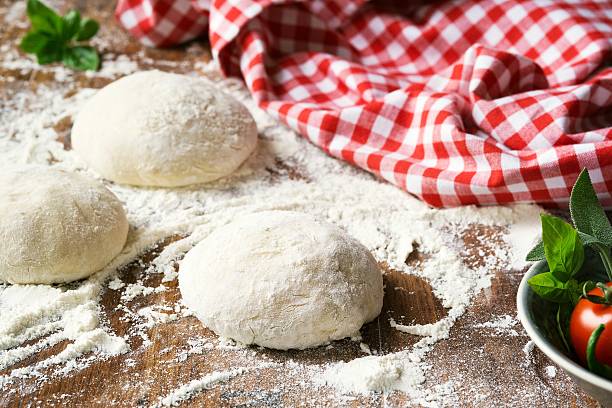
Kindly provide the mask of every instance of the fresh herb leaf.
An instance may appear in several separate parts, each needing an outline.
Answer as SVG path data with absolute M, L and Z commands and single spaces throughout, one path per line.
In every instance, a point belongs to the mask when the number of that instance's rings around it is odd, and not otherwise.
M 537 261 L 544 260 L 546 259 L 544 250 L 544 246 L 543 241 L 541 241 L 527 254 L 526 259 L 526 261 L 536 262 Z
M 29 32 L 21 39 L 20 47 L 24 52 L 37 54 L 52 38 L 43 32 Z
M 80 13 L 75 10 L 70 10 L 66 15 L 62 17 L 62 21 L 63 25 L 62 30 L 62 36 L 64 40 L 68 41 L 74 37 L 79 32 L 81 24 L 81 20 Z
M 576 279 L 571 279 L 566 282 L 566 288 L 568 289 L 571 300 L 572 307 L 578 303 L 582 297 L 582 291 L 585 283 L 579 283 Z
M 99 29 L 99 24 L 95 20 L 89 19 L 85 19 L 81 21 L 80 28 L 76 37 L 76 41 L 83 41 L 91 39 L 92 37 L 96 35 Z
M 73 41 L 81 41 L 90 39 L 96 34 L 100 25 L 92 19 L 81 19 L 80 13 L 75 10 L 69 11 L 65 16 L 61 17 L 51 9 L 38 0 L 27 0 L 27 13 L 31 21 L 32 27 L 20 43 L 20 48 L 25 52 L 35 54 L 39 64 L 45 64 L 62 61 L 66 66 L 79 70 L 97 70 L 100 63 L 99 55 L 93 47 L 82 45 L 76 45 Z
M 578 233 L 584 245 L 588 246 L 592 246 L 595 244 L 601 243 L 601 241 L 597 238 L 589 234 L 579 231 L 578 232 Z
M 591 182 L 588 171 L 585 168 L 580 174 L 572 190 L 570 201 L 570 211 L 573 223 L 578 231 L 588 236 L 588 243 L 597 242 L 605 245 L 608 247 L 612 246 L 612 226 L 603 209 L 598 199 Z
M 62 60 L 63 52 L 64 48 L 62 43 L 55 39 L 49 39 L 45 44 L 36 54 L 38 63 L 42 65 L 49 64 L 49 63 L 58 62 Z
M 85 46 L 77 46 L 75 47 L 67 48 L 64 53 L 62 61 L 67 66 L 79 70 L 96 70 L 98 67 L 100 62 L 99 57 L 96 51 L 93 47 Z
M 51 34 L 61 34 L 62 23 L 61 18 L 57 13 L 38 0 L 27 0 L 27 14 L 31 22 L 33 29 Z
M 570 201 L 570 212 L 574 223 L 579 233 L 584 244 L 589 246 L 597 251 L 606 270 L 609 279 L 612 280 L 612 257 L 611 253 L 612 241 L 612 227 L 608 218 L 599 202 L 593 187 L 587 170 L 583 169 L 578 178 L 572 190 Z
M 584 248 L 576 230 L 570 225 L 561 219 L 547 214 L 541 214 L 543 243 L 545 255 L 549 266 L 549 270 L 559 279 L 564 282 L 568 280 L 578 272 L 584 260 Z
M 601 261 L 608 276 L 608 280 L 612 280 L 612 259 L 610 246 L 602 242 L 597 238 L 585 233 L 578 231 L 579 236 L 584 244 L 590 247 L 600 255 Z
M 564 282 L 559 279 L 551 272 L 545 272 L 534 276 L 528 280 L 528 283 L 534 292 L 544 299 L 556 303 L 574 303 L 579 298 L 581 291 L 581 287 L 574 279 Z

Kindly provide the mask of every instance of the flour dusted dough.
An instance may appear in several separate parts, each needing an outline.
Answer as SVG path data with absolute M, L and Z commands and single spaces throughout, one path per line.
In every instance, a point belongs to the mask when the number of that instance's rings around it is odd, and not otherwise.
M 204 79 L 158 71 L 145 71 L 124 77 L 110 84 L 98 92 L 83 108 L 76 117 L 71 136 L 73 148 L 86 163 L 104 177 L 115 182 L 134 185 L 171 187 L 211 181 L 230 174 L 248 157 L 255 148 L 257 137 L 256 124 L 247 109 L 240 103 Z
M 129 226 L 122 205 L 114 195 L 99 182 L 77 174 L 41 167 L 32 166 L 0 173 L 0 281 L 15 283 L 33 283 L 45 284 L 71 281 L 86 277 L 104 267 L 122 250 L 126 240 Z
M 337 227 L 300 213 L 287 211 L 269 211 L 246 216 L 215 231 L 186 254 L 180 266 L 179 285 L 184 302 L 206 326 L 221 336 L 231 338 L 246 344 L 254 344 L 277 349 L 300 349 L 317 346 L 333 340 L 355 335 L 363 324 L 374 319 L 381 311 L 383 300 L 383 285 L 381 273 L 375 260 L 364 246 Z

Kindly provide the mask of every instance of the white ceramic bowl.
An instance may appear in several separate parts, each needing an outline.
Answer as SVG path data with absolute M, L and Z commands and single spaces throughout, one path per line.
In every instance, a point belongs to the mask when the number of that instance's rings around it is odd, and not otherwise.
M 564 351 L 556 327 L 554 306 L 537 296 L 528 285 L 527 280 L 536 274 L 547 271 L 547 265 L 545 261 L 541 261 L 532 265 L 523 278 L 519 286 L 517 294 L 517 301 L 518 317 L 529 336 L 541 351 L 566 372 L 578 384 L 589 394 L 597 400 L 605 407 L 612 407 L 612 382 L 587 370 L 571 359 Z

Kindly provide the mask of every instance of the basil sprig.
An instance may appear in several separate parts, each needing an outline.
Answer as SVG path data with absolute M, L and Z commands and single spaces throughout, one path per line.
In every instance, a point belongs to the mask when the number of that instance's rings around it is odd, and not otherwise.
M 39 64 L 47 64 L 55 62 L 61 62 L 72 69 L 81 70 L 97 70 L 100 63 L 98 52 L 92 47 L 79 43 L 90 39 L 99 31 L 99 24 L 94 20 L 87 18 L 82 18 L 77 10 L 72 10 L 62 17 L 38 0 L 27 0 L 27 14 L 31 23 L 31 28 L 21 41 L 20 47 L 24 52 L 35 54 Z
M 534 292 L 544 299 L 557 303 L 577 303 L 582 293 L 582 286 L 574 278 L 584 262 L 584 248 L 581 240 L 576 230 L 570 225 L 558 217 L 545 214 L 541 214 L 543 248 L 549 271 L 534 276 L 528 282 Z
M 584 251 L 577 250 L 574 254 L 576 243 L 572 244 L 574 233 L 570 231 L 567 226 L 576 232 L 583 246 L 588 246 L 599 254 L 609 280 L 612 281 L 612 258 L 611 254 L 612 242 L 612 226 L 601 205 L 594 190 L 587 170 L 585 168 L 580 174 L 572 190 L 570 201 L 570 212 L 575 231 L 568 223 L 566 228 L 559 226 L 559 219 L 550 223 L 552 216 L 542 216 L 547 218 L 549 234 L 546 234 L 546 228 L 544 218 L 542 219 L 543 233 L 543 240 L 530 251 L 526 257 L 527 261 L 537 261 L 546 259 L 551 269 L 559 262 L 564 266 L 568 266 L 572 263 L 581 263 L 580 258 L 584 259 Z M 557 230 L 562 234 L 567 235 L 567 239 L 559 239 L 550 228 Z M 566 265 L 561 259 L 571 263 Z M 549 248 L 547 253 L 547 240 Z M 562 273 L 567 271 L 567 267 Z M 560 273 L 556 273 L 558 278 Z
M 608 277 L 612 282 L 612 258 L 610 254 L 612 245 L 612 227 L 596 195 L 586 168 L 580 174 L 572 190 L 570 201 L 570 213 L 574 226 L 557 217 L 541 213 L 542 233 L 542 241 L 527 254 L 527 261 L 547 260 L 548 270 L 529 279 L 528 283 L 533 291 L 545 300 L 558 304 L 557 317 L 557 328 L 566 348 L 570 350 L 567 335 L 571 311 L 581 298 L 610 305 L 612 300 L 612 295 L 605 291 L 603 297 L 588 296 L 588 292 L 597 286 L 603 286 L 590 280 L 578 282 L 577 277 L 585 261 L 585 247 L 590 247 L 589 251 L 598 253 Z

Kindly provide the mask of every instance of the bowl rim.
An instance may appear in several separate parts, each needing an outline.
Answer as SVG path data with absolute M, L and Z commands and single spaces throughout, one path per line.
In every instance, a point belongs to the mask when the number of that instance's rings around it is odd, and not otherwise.
M 535 274 L 545 261 L 539 261 L 530 266 L 522 278 L 517 291 L 517 307 L 518 317 L 522 325 L 531 339 L 537 346 L 540 350 L 563 369 L 572 375 L 590 383 L 609 392 L 612 392 L 612 382 L 602 377 L 591 372 L 572 360 L 551 344 L 540 334 L 526 311 L 527 295 L 531 290 L 527 282 L 528 279 Z

